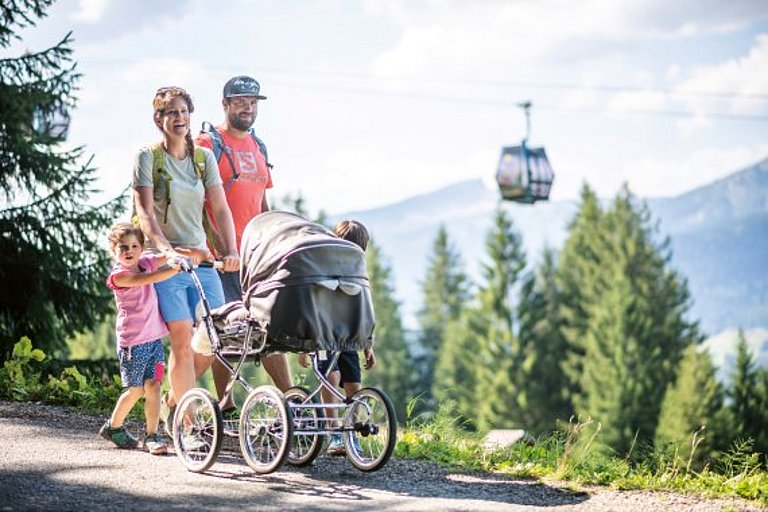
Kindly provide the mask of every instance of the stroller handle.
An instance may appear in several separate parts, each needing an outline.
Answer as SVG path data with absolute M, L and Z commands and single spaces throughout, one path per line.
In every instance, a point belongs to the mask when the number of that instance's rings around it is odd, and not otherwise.
M 189 258 L 181 256 L 182 257 L 175 257 L 168 261 L 171 264 L 178 264 L 181 270 L 185 272 L 193 272 L 194 266 Z M 200 262 L 199 267 L 205 267 L 210 268 L 223 269 L 224 265 L 222 261 L 215 260 L 217 261 L 204 261 Z

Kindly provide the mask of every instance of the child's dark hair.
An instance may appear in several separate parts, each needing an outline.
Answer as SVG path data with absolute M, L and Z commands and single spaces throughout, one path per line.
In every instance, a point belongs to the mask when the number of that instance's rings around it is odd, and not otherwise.
M 364 251 L 366 250 L 369 240 L 369 235 L 368 231 L 364 225 L 358 221 L 352 220 L 343 220 L 336 225 L 334 229 L 334 233 L 341 238 L 352 242 L 356 244 Z
M 117 223 L 111 227 L 108 239 L 110 246 L 110 250 L 114 251 L 115 247 L 127 236 L 135 236 L 140 245 L 144 248 L 145 240 L 144 234 L 140 228 L 130 223 Z

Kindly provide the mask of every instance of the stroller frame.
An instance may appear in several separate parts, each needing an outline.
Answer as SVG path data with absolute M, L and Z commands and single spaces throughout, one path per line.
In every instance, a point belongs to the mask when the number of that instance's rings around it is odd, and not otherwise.
M 370 472 L 381 468 L 390 458 L 396 443 L 397 421 L 391 400 L 382 390 L 372 387 L 362 388 L 350 397 L 343 396 L 327 379 L 341 352 L 333 352 L 327 373 L 319 371 L 319 355 L 317 351 L 310 353 L 313 372 L 319 383 L 313 390 L 297 386 L 282 392 L 272 385 L 253 386 L 241 375 L 246 361 L 251 357 L 261 360 L 267 349 L 268 331 L 255 320 L 249 317 L 219 331 L 215 324 L 211 308 L 199 279 L 186 259 L 181 269 L 189 273 L 200 297 L 203 311 L 202 321 L 210 340 L 212 355 L 232 373 L 222 398 L 218 400 L 203 388 L 194 388 L 185 393 L 178 402 L 173 421 L 173 442 L 178 457 L 189 471 L 204 472 L 216 461 L 222 447 L 224 435 L 238 438 L 241 451 L 246 463 L 258 474 L 272 473 L 285 462 L 295 466 L 306 466 L 312 464 L 324 447 L 323 438 L 335 434 L 341 434 L 348 460 L 361 471 Z M 239 421 L 224 420 L 220 407 L 233 395 L 236 383 L 248 393 L 242 404 Z M 323 389 L 329 390 L 338 402 L 324 404 L 318 399 Z M 222 337 L 236 341 L 236 351 L 226 351 Z M 323 412 L 329 409 L 340 410 L 338 417 L 328 418 Z M 238 359 L 234 365 L 229 360 L 233 355 Z
M 322 438 L 336 434 L 341 435 L 347 459 L 359 470 L 369 472 L 379 469 L 389 460 L 396 444 L 397 423 L 394 408 L 388 396 L 380 389 L 373 387 L 362 387 L 349 398 L 342 394 L 327 379 L 341 353 L 334 351 L 325 374 L 319 370 L 319 352 L 310 352 L 312 370 L 319 383 L 313 390 L 298 386 L 286 390 L 285 397 L 294 418 L 293 436 L 287 462 L 296 466 L 308 466 L 315 460 L 323 448 Z M 322 403 L 318 398 L 323 389 L 330 391 L 337 401 L 332 403 Z M 341 411 L 337 417 L 325 417 L 324 412 L 329 409 Z
M 238 362 L 233 366 L 224 355 L 220 334 L 214 323 L 210 306 L 200 281 L 189 261 L 184 258 L 180 264 L 182 270 L 189 274 L 198 292 L 203 310 L 202 322 L 210 340 L 213 356 L 232 372 L 222 403 L 231 393 L 235 384 L 240 384 L 248 393 L 243 405 L 237 429 L 226 429 L 229 435 L 238 437 L 242 454 L 246 462 L 256 473 L 265 474 L 273 471 L 283 463 L 288 455 L 293 426 L 291 411 L 287 406 L 283 395 L 275 386 L 268 385 L 253 387 L 242 376 L 243 365 L 249 356 L 261 357 L 266 347 L 267 333 L 255 321 L 247 319 L 239 327 L 237 338 L 242 341 L 242 349 Z M 194 472 L 204 472 L 214 463 L 222 447 L 225 428 L 219 401 L 203 388 L 193 388 L 185 393 L 178 401 L 173 420 L 173 441 L 176 454 L 187 469 Z

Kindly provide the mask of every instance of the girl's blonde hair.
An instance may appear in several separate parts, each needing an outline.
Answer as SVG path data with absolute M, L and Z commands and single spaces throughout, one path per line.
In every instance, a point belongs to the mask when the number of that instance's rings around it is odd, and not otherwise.
M 111 253 L 114 252 L 116 246 L 125 238 L 129 236 L 135 236 L 142 248 L 144 248 L 145 240 L 143 231 L 138 227 L 130 223 L 119 223 L 112 226 L 109 233 L 108 238 Z

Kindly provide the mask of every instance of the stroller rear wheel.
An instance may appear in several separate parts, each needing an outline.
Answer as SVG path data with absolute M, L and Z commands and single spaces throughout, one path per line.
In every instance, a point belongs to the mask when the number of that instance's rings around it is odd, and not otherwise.
M 322 439 L 320 435 L 312 432 L 319 430 L 319 409 L 315 407 L 303 407 L 307 404 L 314 406 L 317 402 L 314 398 L 310 399 L 310 392 L 305 388 L 297 386 L 289 389 L 285 392 L 285 398 L 293 415 L 294 421 L 294 434 L 291 440 L 291 446 L 287 460 L 289 464 L 300 467 L 310 465 L 318 456 L 322 448 Z M 296 430 L 304 432 L 296 434 Z
M 367 387 L 359 390 L 352 396 L 344 417 L 344 429 L 343 438 L 346 449 L 347 457 L 351 463 L 361 471 L 370 472 L 380 469 L 389 459 L 394 449 L 396 441 L 397 422 L 393 406 L 388 396 L 382 391 L 373 387 Z
M 173 421 L 173 441 L 176 454 L 187 469 L 193 472 L 202 472 L 208 469 L 215 461 L 221 449 L 223 428 L 222 423 L 222 415 L 217 402 L 209 392 L 201 388 L 193 388 L 184 394 L 179 401 L 176 410 Z
M 286 405 L 284 396 L 281 392 L 272 386 L 265 385 L 257 387 L 251 391 L 243 403 L 239 427 L 239 436 L 241 451 L 246 462 L 256 473 L 265 474 L 273 472 L 284 462 L 288 456 L 293 429 L 293 418 L 290 410 Z

